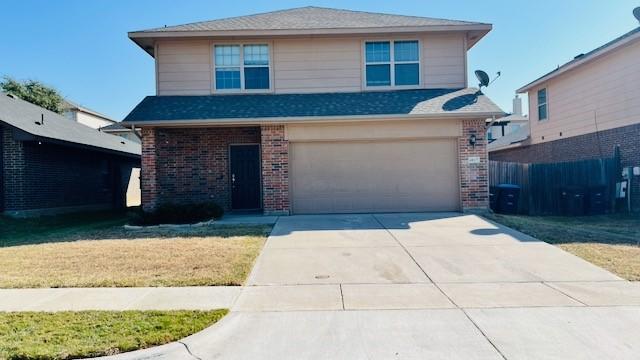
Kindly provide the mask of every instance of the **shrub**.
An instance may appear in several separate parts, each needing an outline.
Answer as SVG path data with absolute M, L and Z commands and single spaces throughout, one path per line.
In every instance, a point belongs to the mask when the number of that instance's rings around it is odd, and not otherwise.
M 202 202 L 200 203 L 186 203 L 182 204 L 168 203 L 164 203 L 157 206 L 155 210 L 150 212 L 140 211 L 133 217 L 132 224 L 137 225 L 179 224 L 187 224 L 221 218 L 224 213 L 222 207 L 215 203 L 211 202 Z

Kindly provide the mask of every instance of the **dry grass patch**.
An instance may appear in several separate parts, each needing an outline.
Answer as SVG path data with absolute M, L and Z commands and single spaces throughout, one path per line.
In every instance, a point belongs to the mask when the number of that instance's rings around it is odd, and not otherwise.
M 185 230 L 127 231 L 118 226 L 93 232 L 75 234 L 61 242 L 0 248 L 0 287 L 7 288 L 32 287 L 112 287 L 241 285 L 249 273 L 253 264 L 263 245 L 270 228 L 266 226 L 223 228 L 202 228 Z
M 640 281 L 640 247 L 631 245 L 593 244 L 581 244 L 574 243 L 570 244 L 561 244 L 559 247 L 596 265 L 606 269 L 625 279 L 632 281 Z

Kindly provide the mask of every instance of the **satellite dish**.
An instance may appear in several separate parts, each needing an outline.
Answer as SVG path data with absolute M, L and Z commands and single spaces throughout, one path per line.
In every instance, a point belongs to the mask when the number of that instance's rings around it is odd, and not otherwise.
M 640 22 L 640 7 L 637 7 L 633 10 L 633 14 L 636 19 Z
M 490 80 L 490 79 L 487 73 L 481 70 L 477 70 L 476 69 L 475 74 L 479 82 L 479 86 L 480 88 L 489 86 Z

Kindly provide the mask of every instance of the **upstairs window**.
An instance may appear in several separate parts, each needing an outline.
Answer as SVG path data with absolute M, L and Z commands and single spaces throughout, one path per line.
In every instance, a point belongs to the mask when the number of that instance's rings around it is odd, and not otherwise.
M 542 89 L 537 92 L 538 108 L 538 120 L 544 120 L 548 118 L 547 96 L 547 89 L 545 88 L 543 89 Z
M 373 41 L 365 42 L 365 75 L 367 87 L 390 86 L 414 86 L 419 85 L 420 74 L 419 51 L 419 44 L 417 40 L 404 40 L 400 41 Z
M 265 44 L 247 44 L 245 45 L 214 45 L 214 52 L 215 80 L 215 89 L 222 91 L 229 90 L 233 91 L 250 90 L 267 90 L 270 88 L 269 47 Z

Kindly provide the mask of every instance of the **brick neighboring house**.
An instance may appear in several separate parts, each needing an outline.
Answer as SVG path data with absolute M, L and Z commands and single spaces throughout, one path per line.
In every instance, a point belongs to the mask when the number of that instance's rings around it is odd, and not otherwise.
M 142 130 L 142 205 L 147 211 L 164 202 L 216 201 L 227 210 L 260 210 L 267 214 L 294 214 L 411 211 L 452 211 L 484 209 L 488 206 L 488 159 L 485 136 L 486 118 L 505 115 L 496 105 L 476 89 L 467 87 L 467 51 L 491 30 L 491 24 L 309 7 L 132 32 L 128 36 L 156 60 L 156 95 L 143 98 L 122 123 Z
M 7 94 L 0 92 L 0 197 L 0 213 L 15 216 L 26 216 L 85 210 L 94 210 L 121 207 L 125 206 L 125 196 L 128 190 L 132 169 L 140 166 L 140 145 L 68 120 L 62 116 Z
M 620 146 L 622 167 L 640 167 L 640 85 L 640 31 L 639 27 L 588 53 L 579 55 L 569 62 L 517 90 L 518 93 L 528 93 L 529 103 L 529 125 L 488 145 L 491 160 L 531 163 L 561 162 L 613 156 L 615 146 Z M 631 203 L 633 211 L 640 211 L 640 176 L 631 176 Z

